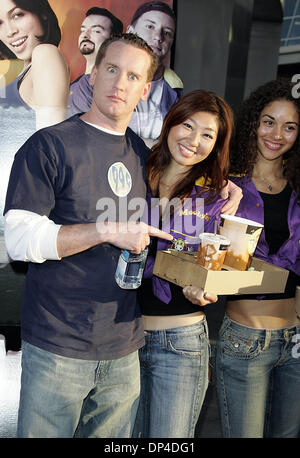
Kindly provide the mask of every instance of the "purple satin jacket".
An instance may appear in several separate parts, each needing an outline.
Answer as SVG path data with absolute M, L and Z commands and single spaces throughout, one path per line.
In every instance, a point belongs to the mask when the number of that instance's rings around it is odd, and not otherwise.
M 209 191 L 205 191 L 198 197 L 196 192 L 203 188 L 196 183 L 189 199 L 186 199 L 183 206 L 177 207 L 170 217 L 163 220 L 161 229 L 172 234 L 175 240 L 173 244 L 163 239 L 157 238 L 157 250 L 165 250 L 171 247 L 180 250 L 198 251 L 199 241 L 198 235 L 203 232 L 214 232 L 214 227 L 215 219 L 219 217 L 222 208 L 226 202 L 224 199 L 218 198 L 207 204 L 204 204 L 204 198 L 209 196 Z M 153 293 L 163 302 L 169 303 L 171 299 L 171 294 L 169 282 L 153 275 L 153 270 L 155 259 L 150 250 L 146 263 L 144 274 L 144 278 L 152 278 Z M 149 190 L 147 194 L 148 214 L 148 224 L 158 228 L 159 226 L 160 215 L 158 203 L 158 199 L 153 199 L 151 192 Z
M 300 276 L 300 207 L 297 203 L 297 195 L 292 191 L 288 209 L 288 225 L 290 233 L 289 239 L 285 241 L 276 254 L 268 255 L 269 248 L 265 238 L 265 234 L 264 230 L 262 231 L 254 256 L 265 261 L 294 272 Z M 236 216 L 240 216 L 264 224 L 264 204 L 262 199 L 251 179 L 246 175 L 242 177 L 229 177 L 233 182 L 242 188 L 243 192 L 243 197 L 240 203 Z

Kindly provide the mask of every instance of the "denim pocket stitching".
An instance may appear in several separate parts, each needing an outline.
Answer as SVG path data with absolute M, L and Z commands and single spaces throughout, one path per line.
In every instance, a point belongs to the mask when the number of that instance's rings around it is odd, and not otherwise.
M 167 339 L 168 347 L 170 350 L 172 352 L 178 355 L 180 355 L 192 358 L 196 358 L 200 356 L 201 356 L 202 352 L 201 349 L 204 343 L 203 340 L 203 334 L 201 337 L 199 334 L 199 351 L 195 350 L 179 349 L 176 348 L 172 342 L 172 339 L 169 338 Z
M 264 341 L 260 338 L 253 339 L 249 338 L 248 340 L 245 336 L 240 335 L 235 332 L 231 332 L 228 328 L 221 336 L 222 340 L 222 352 L 240 359 L 252 359 L 260 355 L 263 350 L 263 345 Z

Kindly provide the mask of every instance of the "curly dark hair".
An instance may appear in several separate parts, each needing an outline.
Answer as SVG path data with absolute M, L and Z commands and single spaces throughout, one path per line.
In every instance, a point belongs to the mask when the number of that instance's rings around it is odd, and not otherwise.
M 258 153 L 257 146 L 257 130 L 259 126 L 259 120 L 262 110 L 269 104 L 275 101 L 282 100 L 286 100 L 292 102 L 296 107 L 300 120 L 300 99 L 297 93 L 293 88 L 296 85 L 285 79 L 279 79 L 268 82 L 254 90 L 243 103 L 236 117 L 235 128 L 235 134 L 232 140 L 230 156 L 230 173 L 235 174 L 242 174 L 246 173 L 251 176 L 253 172 L 253 168 L 257 158 Z M 300 136 L 298 132 L 297 139 L 290 150 L 285 153 L 283 174 L 294 191 L 300 195 Z

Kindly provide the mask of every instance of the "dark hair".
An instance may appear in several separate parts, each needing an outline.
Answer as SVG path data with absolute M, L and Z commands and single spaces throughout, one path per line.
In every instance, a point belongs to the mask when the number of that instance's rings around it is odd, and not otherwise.
M 233 174 L 247 174 L 252 175 L 255 162 L 256 162 L 258 153 L 257 144 L 257 131 L 260 121 L 260 115 L 262 111 L 266 106 L 275 101 L 285 100 L 293 103 L 298 113 L 300 120 L 300 100 L 297 94 L 293 94 L 293 90 L 294 84 L 285 79 L 278 79 L 266 83 L 260 86 L 250 94 L 248 98 L 244 101 L 236 117 L 236 126 L 235 135 L 232 141 L 230 159 L 231 163 L 230 170 Z M 296 140 L 291 149 L 284 154 L 284 160 L 283 174 L 288 181 L 290 185 L 296 192 L 300 193 L 300 136 L 299 132 Z
M 219 96 L 214 92 L 202 90 L 195 90 L 185 95 L 173 106 L 165 117 L 160 137 L 158 143 L 153 146 L 148 160 L 147 169 L 149 184 L 154 195 L 158 195 L 158 187 L 160 178 L 171 160 L 171 154 L 168 145 L 168 137 L 171 128 L 180 124 L 197 112 L 206 112 L 211 113 L 217 117 L 219 129 L 215 145 L 208 157 L 193 166 L 188 173 L 176 186 L 172 197 L 184 198 L 190 195 L 196 180 L 202 176 L 205 180 L 205 186 L 210 188 L 212 192 L 210 197 L 215 197 L 224 185 L 224 180 L 227 180 L 227 176 L 229 167 L 229 149 L 230 141 L 233 129 L 233 114 L 229 105 Z
M 56 15 L 49 4 L 47 0 L 13 0 L 16 6 L 37 16 L 40 22 L 44 32 L 42 36 L 38 38 L 41 43 L 49 43 L 58 46 L 60 42 L 61 38 L 61 33 Z M 0 42 L 1 46 L 2 44 L 1 50 L 3 54 L 6 58 L 15 58 L 14 54 L 4 45 L 4 43 Z
M 123 25 L 122 21 L 115 16 L 108 10 L 104 8 L 96 7 L 91 7 L 86 13 L 86 18 L 90 15 L 97 15 L 104 16 L 110 19 L 112 24 L 111 31 L 111 35 L 114 34 L 122 34 L 123 30 Z
M 169 5 L 164 2 L 160 1 L 151 1 L 143 4 L 138 7 L 133 16 L 130 24 L 134 26 L 138 19 L 144 14 L 149 11 L 159 11 L 164 13 L 170 16 L 173 20 L 176 25 L 176 17 L 174 13 L 174 12 Z
M 14 53 L 9 49 L 4 44 L 1 40 L 0 43 L 0 59 L 3 60 L 7 59 L 11 60 L 16 59 L 16 57 Z
M 136 34 L 128 33 L 117 35 L 113 35 L 105 40 L 101 45 L 98 51 L 95 62 L 95 66 L 98 67 L 105 56 L 108 46 L 114 42 L 120 41 L 146 51 L 151 59 L 151 63 L 149 67 L 147 77 L 147 81 L 152 81 L 154 73 L 157 69 L 157 58 L 153 51 L 148 45 L 145 40 L 139 37 Z

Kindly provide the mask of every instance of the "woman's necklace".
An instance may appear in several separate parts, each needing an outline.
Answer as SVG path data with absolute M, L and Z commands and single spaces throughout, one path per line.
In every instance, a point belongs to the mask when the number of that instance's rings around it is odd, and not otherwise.
M 272 192 L 273 188 L 270 182 L 266 179 L 262 177 L 260 179 L 265 182 L 269 191 Z
M 282 181 L 283 177 L 274 177 L 271 182 L 269 179 L 261 176 L 253 176 L 253 178 L 262 182 L 266 185 L 267 188 L 270 193 L 273 191 L 274 191 L 274 185 L 276 189 L 281 186 L 278 184 Z

